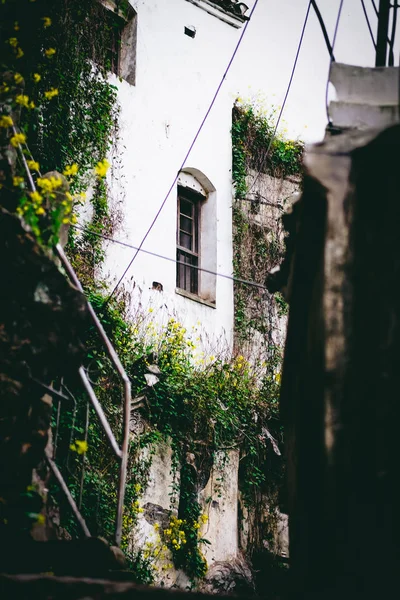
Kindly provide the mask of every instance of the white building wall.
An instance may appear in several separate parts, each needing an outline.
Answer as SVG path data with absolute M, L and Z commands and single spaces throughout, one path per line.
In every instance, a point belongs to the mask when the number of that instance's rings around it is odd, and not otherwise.
M 122 185 L 125 194 L 121 209 L 123 216 L 122 226 L 115 236 L 137 247 L 155 216 L 179 168 L 205 114 L 241 32 L 186 0 L 130 0 L 137 13 L 137 66 L 135 87 L 112 75 L 112 82 L 118 87 L 118 97 L 121 105 L 119 155 L 120 164 L 114 173 L 120 182 L 113 184 L 115 190 Z M 152 305 L 156 317 L 157 311 L 174 313 L 188 328 L 200 321 L 211 337 L 225 337 L 231 346 L 233 319 L 233 281 L 218 277 L 216 284 L 216 309 L 175 294 L 176 264 L 140 252 L 124 280 L 125 289 L 132 292 L 132 309 L 134 313 L 140 300 L 144 309 Z M 217 228 L 216 268 L 221 273 L 232 275 L 232 241 L 231 120 L 232 96 L 224 85 L 185 166 L 200 170 L 216 189 L 216 222 L 208 225 Z M 145 242 L 144 249 L 176 259 L 176 187 L 174 187 L 154 227 Z M 134 254 L 133 250 L 109 243 L 104 273 L 109 276 L 110 282 L 117 281 Z M 184 34 L 184 26 L 193 26 L 197 29 L 195 39 Z M 150 290 L 153 280 L 162 283 L 164 292 Z

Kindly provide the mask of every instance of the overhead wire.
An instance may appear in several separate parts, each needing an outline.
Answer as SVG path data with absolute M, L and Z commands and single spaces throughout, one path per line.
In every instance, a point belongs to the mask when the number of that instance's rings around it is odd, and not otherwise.
M 271 137 L 265 153 L 265 157 L 262 163 L 257 175 L 253 181 L 247 193 L 250 193 L 257 181 L 265 166 L 268 155 L 274 140 L 275 140 L 277 132 L 280 122 L 286 103 L 289 94 L 301 49 L 305 31 L 309 16 L 310 11 L 312 4 L 312 0 L 310 0 L 307 9 L 302 29 L 300 38 L 297 49 L 288 84 L 286 91 L 275 126 L 273 133 Z
M 361 3 L 364 14 L 367 24 L 368 28 L 371 38 L 373 44 L 376 51 L 376 42 L 373 33 L 371 25 L 366 8 L 364 0 L 361 0 Z
M 125 277 L 130 268 L 155 224 L 178 180 L 179 174 L 185 165 L 213 107 L 217 98 L 224 81 L 229 71 L 247 30 L 251 18 L 257 6 L 259 0 L 255 0 L 255 1 L 235 48 L 217 88 L 205 114 L 202 120 L 179 168 L 156 214 L 137 248 L 135 253 L 115 286 L 106 301 L 107 303 L 112 297 Z
M 394 66 L 394 44 L 396 35 L 397 21 L 397 11 L 399 7 L 397 0 L 394 0 L 394 2 L 391 6 L 393 11 L 392 16 L 392 26 L 391 35 L 389 40 L 389 49 L 388 66 Z
M 139 252 L 177 264 L 188 267 L 188 263 L 147 250 L 102 234 L 76 224 L 71 226 L 83 232 L 89 233 L 97 237 L 124 247 L 132 249 Z M 190 269 L 194 269 L 198 271 L 207 273 L 215 276 L 234 281 L 236 283 L 247 285 L 261 289 L 267 290 L 266 286 L 253 281 L 247 280 L 207 269 L 199 266 L 189 265 Z
M 329 37 L 327 31 L 322 15 L 318 7 L 316 0 L 311 0 L 311 2 L 319 22 L 324 38 L 328 51 L 334 63 L 335 59 L 333 52 L 333 49 L 330 43 Z
M 327 81 L 326 85 L 325 100 L 326 113 L 328 121 L 328 126 L 332 125 L 329 114 L 328 96 L 330 77 L 331 70 L 333 61 L 332 62 L 332 57 L 330 58 L 329 67 Z M 336 21 L 332 43 L 332 49 L 333 51 L 335 46 L 339 25 L 341 16 L 344 0 L 340 0 L 340 2 Z

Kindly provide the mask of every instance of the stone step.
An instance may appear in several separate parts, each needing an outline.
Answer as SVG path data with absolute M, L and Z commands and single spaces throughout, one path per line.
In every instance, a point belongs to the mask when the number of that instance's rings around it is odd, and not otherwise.
M 399 67 L 379 67 L 371 68 L 355 66 L 336 62 L 332 64 L 330 75 L 330 81 L 335 88 L 338 102 L 354 104 L 365 104 L 373 106 L 398 106 L 399 102 Z

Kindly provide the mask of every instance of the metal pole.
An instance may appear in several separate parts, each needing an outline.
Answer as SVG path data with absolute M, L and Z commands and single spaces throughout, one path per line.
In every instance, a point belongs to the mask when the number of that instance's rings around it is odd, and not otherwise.
M 378 21 L 377 37 L 376 48 L 376 57 L 375 66 L 386 66 L 387 48 L 389 21 L 390 4 L 390 0 L 380 0 L 379 4 Z

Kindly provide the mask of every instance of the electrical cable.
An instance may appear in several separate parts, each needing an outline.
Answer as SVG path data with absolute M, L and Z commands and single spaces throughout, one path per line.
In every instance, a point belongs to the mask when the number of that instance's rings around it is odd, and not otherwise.
M 222 77 L 214 95 L 203 119 L 176 174 L 169 188 L 167 193 L 150 225 L 140 243 L 134 255 L 125 269 L 123 273 L 107 299 L 106 303 L 110 300 L 123 280 L 138 254 L 156 222 L 170 195 L 175 186 L 179 176 L 180 171 L 182 170 L 201 132 L 213 107 L 225 79 L 228 73 L 245 34 L 251 18 L 257 6 L 259 0 L 255 0 L 255 2 L 250 13 L 249 18 L 246 22 L 227 67 Z
M 376 51 L 376 44 L 372 30 L 368 15 L 365 4 L 364 0 L 361 0 L 361 2 L 364 14 L 367 24 L 371 38 L 373 44 Z
M 327 80 L 326 87 L 325 99 L 326 113 L 328 121 L 328 127 L 332 125 L 329 114 L 328 97 L 329 86 L 331 69 L 332 67 L 332 57 L 330 60 Z M 341 14 L 343 6 L 344 0 L 340 0 L 340 3 L 337 16 L 332 44 L 332 50 L 334 49 L 336 41 Z
M 312 5 L 314 9 L 320 25 L 325 41 L 328 51 L 331 57 L 333 62 L 335 62 L 335 58 L 333 53 L 333 49 L 330 43 L 329 37 L 326 28 L 322 15 L 319 9 L 315 0 L 311 0 Z
M 188 263 L 171 258 L 133 245 L 99 233 L 87 228 L 77 225 L 71 225 L 76 229 L 90 234 L 100 238 L 114 243 L 118 245 L 132 249 L 145 254 L 184 266 L 188 267 Z M 235 282 L 265 290 L 268 290 L 264 285 L 251 281 L 235 277 L 203 268 L 198 266 L 190 265 L 190 268 L 219 277 L 234 281 Z M 109 300 L 111 296 L 107 299 Z
M 312 3 L 312 0 L 310 0 L 307 9 L 306 14 L 303 25 L 301 34 L 296 53 L 294 62 L 285 95 L 278 117 L 274 130 L 273 134 L 270 139 L 265 155 L 264 159 L 257 175 L 253 181 L 249 190 L 248 189 L 248 193 L 250 193 L 258 179 L 265 166 L 266 161 L 273 142 L 276 136 L 278 127 L 281 119 L 290 90 L 294 75 L 303 40 L 306 27 Z
M 396 35 L 397 19 L 397 11 L 399 7 L 397 0 L 394 0 L 394 4 L 391 5 L 393 10 L 392 19 L 392 27 L 391 36 L 389 42 L 389 49 L 388 66 L 394 66 L 394 43 Z M 399 67 L 400 69 L 400 64 Z

